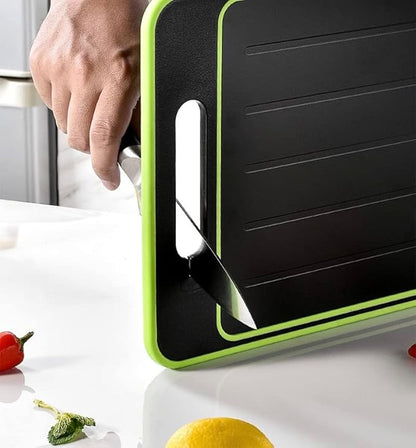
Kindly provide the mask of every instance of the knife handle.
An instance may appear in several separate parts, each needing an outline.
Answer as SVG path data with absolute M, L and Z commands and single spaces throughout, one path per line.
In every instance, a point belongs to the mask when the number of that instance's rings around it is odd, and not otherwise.
M 120 166 L 132 183 L 135 188 L 140 213 L 141 215 L 141 149 L 140 142 L 134 130 L 130 124 L 121 140 L 118 157 L 118 162 Z
M 129 159 L 141 159 L 141 147 L 139 139 L 136 134 L 132 126 L 130 124 L 126 131 L 121 140 L 120 144 L 118 157 L 118 161 L 123 170 L 126 171 L 123 163 Z M 136 187 L 137 185 L 137 173 L 130 171 L 126 173 L 133 182 Z M 135 165 L 141 172 L 141 163 Z M 132 175 L 134 178 L 133 180 Z
M 135 132 L 131 124 L 130 124 L 127 129 L 121 140 L 119 151 L 120 152 L 124 150 L 125 148 L 135 146 L 140 146 L 140 141 Z

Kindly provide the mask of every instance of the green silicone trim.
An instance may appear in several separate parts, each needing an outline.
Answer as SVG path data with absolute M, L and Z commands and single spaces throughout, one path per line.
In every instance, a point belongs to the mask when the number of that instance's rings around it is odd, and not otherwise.
M 216 250 L 219 257 L 221 257 L 221 186 L 222 164 L 222 82 L 222 72 L 223 50 L 223 24 L 225 15 L 228 10 L 233 4 L 245 0 L 229 0 L 224 6 L 220 13 L 218 23 L 217 57 L 217 137 L 216 141 L 217 145 L 217 160 L 216 173 L 217 177 L 216 182 Z
M 155 231 L 156 227 L 155 206 L 155 122 L 156 118 L 155 109 L 155 38 L 157 22 L 161 13 L 173 0 L 153 0 L 149 5 L 143 17 L 141 28 L 141 132 L 142 154 L 142 227 L 143 261 L 143 302 L 144 324 L 144 340 L 146 349 L 153 360 L 166 367 L 176 369 L 203 362 L 243 350 L 238 347 L 224 352 L 214 353 L 181 361 L 174 361 L 167 358 L 160 352 L 157 341 L 156 292 L 156 238 Z M 231 4 L 242 0 L 230 0 L 224 7 L 220 15 L 222 18 Z M 218 94 L 221 99 L 221 87 Z M 219 166 L 221 166 L 221 158 L 219 158 Z
M 224 339 L 228 341 L 235 342 L 254 337 L 261 336 L 274 332 L 298 326 L 325 319 L 342 315 L 385 304 L 399 300 L 416 296 L 416 289 L 404 292 L 369 301 L 324 312 L 302 318 L 296 319 L 256 330 L 251 330 L 243 333 L 235 334 L 231 334 L 226 332 L 222 325 L 221 314 L 221 308 L 217 306 L 217 327 L 219 332 Z M 391 312 L 385 309 L 373 311 L 382 315 Z M 358 321 L 362 320 L 361 315 L 352 316 L 350 317 Z
M 235 354 L 248 350 L 263 347 L 271 344 L 333 328 L 342 325 L 396 311 L 404 310 L 416 306 L 416 300 L 384 309 L 361 314 L 357 320 L 357 316 L 350 317 L 304 329 L 244 344 L 216 352 L 180 361 L 174 361 L 167 358 L 160 352 L 157 342 L 156 297 L 156 277 L 155 194 L 155 62 L 155 35 L 157 21 L 163 9 L 174 0 L 152 0 L 143 18 L 141 33 L 141 88 L 142 96 L 141 101 L 142 177 L 143 192 L 142 199 L 143 247 L 143 276 L 144 338 L 146 348 L 149 354 L 155 361 L 168 368 L 177 369 Z M 240 0 L 231 0 L 224 7 L 220 15 L 219 30 L 220 42 L 222 42 L 222 24 L 225 13 L 232 4 Z M 222 44 L 220 60 L 222 65 Z M 221 98 L 221 85 L 218 91 Z M 218 117 L 221 118 L 221 110 Z
M 149 355 L 157 362 L 165 366 L 173 368 L 178 366 L 164 357 L 160 351 L 157 342 L 156 295 L 156 238 L 155 231 L 156 227 L 155 208 L 155 106 L 155 39 L 156 27 L 159 16 L 163 10 L 172 0 L 153 0 L 148 6 L 142 19 L 141 32 L 141 122 L 142 166 L 142 228 L 143 262 L 143 303 L 144 325 L 144 342 Z

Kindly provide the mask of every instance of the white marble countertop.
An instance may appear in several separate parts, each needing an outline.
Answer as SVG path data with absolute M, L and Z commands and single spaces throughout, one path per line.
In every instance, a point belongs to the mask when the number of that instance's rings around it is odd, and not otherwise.
M 374 447 L 415 447 L 416 362 L 407 356 L 407 348 L 416 341 L 416 309 L 389 315 L 285 343 L 244 360 L 240 357 L 180 372 L 168 371 L 153 363 L 145 352 L 142 341 L 141 303 L 140 218 L 136 216 L 83 211 L 0 201 L 0 247 L 15 246 L 0 251 L 0 330 L 11 330 L 20 336 L 33 329 L 36 335 L 27 343 L 25 362 L 11 373 L 0 375 L 0 448 L 41 448 L 49 446 L 45 437 L 54 420 L 48 413 L 35 409 L 31 401 L 37 397 L 61 409 L 95 417 L 99 430 L 113 429 L 103 440 L 85 439 L 68 446 L 76 448 L 163 448 L 170 436 L 182 425 L 199 418 L 221 416 L 240 418 L 256 425 L 265 432 L 277 448 Z

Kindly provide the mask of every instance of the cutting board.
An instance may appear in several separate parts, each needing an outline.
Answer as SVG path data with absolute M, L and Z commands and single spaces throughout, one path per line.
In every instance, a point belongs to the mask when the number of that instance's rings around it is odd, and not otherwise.
M 144 312 L 146 345 L 151 356 L 166 367 L 177 368 L 415 306 L 416 262 L 416 209 L 416 2 L 412 0 L 209 0 L 152 0 L 142 24 L 142 108 Z M 198 101 L 202 110 L 201 189 L 201 229 L 238 286 L 259 328 L 251 330 L 222 311 L 206 293 L 189 278 L 187 260 L 179 255 L 176 247 L 175 180 L 175 119 L 181 106 L 192 99 Z

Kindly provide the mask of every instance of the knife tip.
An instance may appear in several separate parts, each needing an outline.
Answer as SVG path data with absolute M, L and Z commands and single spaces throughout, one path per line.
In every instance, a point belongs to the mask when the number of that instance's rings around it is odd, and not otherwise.
M 254 330 L 258 330 L 258 327 L 251 314 L 248 308 L 245 304 L 245 302 L 241 301 L 240 303 L 238 316 L 238 320 L 244 324 L 245 325 Z

